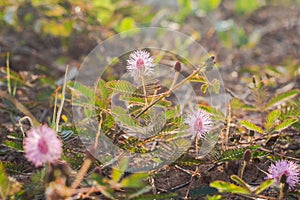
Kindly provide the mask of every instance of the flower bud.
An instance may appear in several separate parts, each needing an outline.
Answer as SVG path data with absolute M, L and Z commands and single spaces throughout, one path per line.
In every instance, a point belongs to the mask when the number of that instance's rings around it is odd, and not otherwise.
M 280 178 L 280 183 L 286 183 L 287 177 L 285 174 L 282 174 Z
M 181 70 L 181 63 L 178 61 L 177 61 L 174 66 L 175 71 L 176 71 L 180 72 Z
M 251 151 L 252 150 L 248 149 L 244 152 L 244 161 L 246 162 L 250 162 L 251 158 Z

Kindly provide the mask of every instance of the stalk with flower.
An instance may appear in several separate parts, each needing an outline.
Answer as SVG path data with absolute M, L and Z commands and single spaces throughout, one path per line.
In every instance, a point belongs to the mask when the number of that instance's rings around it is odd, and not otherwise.
M 145 76 L 151 76 L 153 73 L 154 68 L 153 60 L 154 60 L 150 53 L 144 50 L 136 50 L 130 54 L 129 58 L 127 61 L 127 69 L 129 73 L 133 78 L 136 83 L 141 82 L 142 84 L 144 96 L 145 104 L 148 105 L 147 95 L 145 83 Z
M 188 130 L 192 135 L 192 139 L 196 139 L 195 138 L 198 140 L 205 137 L 206 133 L 210 131 L 212 124 L 209 114 L 203 110 L 199 109 L 196 109 L 196 111 L 194 111 L 186 118 L 185 122 L 189 125 L 189 129 Z
M 295 188 L 296 184 L 299 183 L 300 179 L 300 174 L 298 165 L 294 162 L 292 161 L 280 160 L 273 164 L 269 167 L 268 172 L 267 179 L 273 179 L 275 180 L 275 184 L 278 185 L 280 184 L 281 178 L 284 174 L 286 176 L 286 180 L 285 182 L 289 185 L 289 189 L 291 189 Z

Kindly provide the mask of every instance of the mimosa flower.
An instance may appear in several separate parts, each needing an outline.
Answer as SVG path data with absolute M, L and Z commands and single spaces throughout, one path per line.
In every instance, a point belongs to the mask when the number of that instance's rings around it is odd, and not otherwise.
M 271 164 L 271 165 L 268 170 L 269 174 L 268 173 L 267 179 L 273 179 L 275 180 L 275 184 L 278 185 L 280 184 L 280 180 L 282 175 L 285 174 L 287 178 L 286 181 L 286 182 L 289 186 L 290 189 L 293 189 L 299 181 L 299 177 L 300 175 L 298 165 L 292 161 L 280 160 L 282 161 L 278 161 L 274 164 Z
M 129 58 L 127 61 L 127 69 L 131 76 L 135 78 L 139 77 L 139 76 L 143 75 L 147 76 L 153 74 L 154 67 L 153 60 L 154 60 L 152 56 L 146 51 L 140 50 L 136 50 L 130 54 Z
M 62 143 L 57 137 L 57 135 L 55 131 L 51 128 L 46 125 L 35 127 L 34 127 L 29 130 L 25 139 L 24 140 L 24 145 L 25 157 L 37 167 L 42 165 L 47 162 L 54 163 L 61 157 L 62 151 Z
M 212 123 L 209 114 L 203 110 L 199 109 L 196 109 L 198 110 L 192 112 L 187 118 L 185 121 L 189 126 L 189 127 L 188 131 L 192 133 L 192 139 L 194 139 L 197 135 L 197 139 L 205 138 L 203 137 L 207 134 L 206 133 L 210 131 L 212 125 L 210 124 Z

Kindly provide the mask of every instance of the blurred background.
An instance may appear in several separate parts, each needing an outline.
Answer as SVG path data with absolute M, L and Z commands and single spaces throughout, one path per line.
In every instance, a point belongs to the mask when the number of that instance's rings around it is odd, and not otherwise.
M 182 32 L 190 36 L 200 43 L 210 54 L 215 54 L 221 70 L 224 75 L 225 82 L 233 82 L 242 75 L 249 76 L 249 73 L 275 73 L 280 74 L 281 70 L 292 71 L 298 67 L 300 55 L 300 13 L 299 0 L 253 0 L 249 1 L 239 0 L 170 0 L 166 1 L 156 0 L 53 0 L 46 1 L 40 0 L 0 0 L 0 66 L 6 66 L 8 58 L 11 70 L 22 71 L 36 71 L 52 77 L 63 74 L 67 64 L 78 68 L 84 58 L 97 44 L 115 34 L 132 29 L 152 26 L 168 28 Z M 290 67 L 281 67 L 286 64 Z

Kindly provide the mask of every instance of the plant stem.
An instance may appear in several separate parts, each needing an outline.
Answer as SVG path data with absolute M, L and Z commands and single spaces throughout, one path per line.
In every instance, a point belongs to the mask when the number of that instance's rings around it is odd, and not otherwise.
M 160 94 L 159 97 L 150 104 L 145 108 L 137 115 L 136 114 L 135 119 L 137 119 L 139 117 L 154 105 L 159 101 L 163 99 L 163 98 L 168 96 L 173 91 L 184 84 L 186 82 L 194 76 L 200 72 L 200 67 L 191 74 L 183 80 L 177 84 L 172 88 L 171 88 L 166 92 Z
M 198 141 L 198 137 L 196 134 L 195 141 L 195 145 L 196 159 L 198 157 L 199 153 Z
M 100 116 L 100 120 L 98 124 L 98 129 L 95 140 L 94 149 L 95 150 L 96 150 L 98 146 L 98 142 L 101 132 L 102 120 L 103 122 L 102 110 L 99 115 Z
M 10 72 L 9 57 L 9 53 L 7 53 L 6 66 L 7 80 L 7 84 L 8 92 L 11 96 L 12 94 L 11 89 L 11 85 Z
M 71 186 L 72 189 L 76 189 L 79 185 L 82 180 L 87 172 L 92 162 L 93 161 L 89 158 L 88 158 L 86 159 L 85 159 L 84 163 L 83 163 L 81 168 L 77 175 L 75 180 L 74 181 Z
M 284 196 L 284 186 L 285 184 L 284 183 L 280 183 L 280 191 L 279 195 L 278 200 L 282 200 Z
M 229 101 L 228 106 L 228 112 L 227 121 L 227 125 L 225 135 L 225 145 L 224 150 L 227 150 L 228 148 L 228 141 L 230 129 L 231 119 L 232 119 L 231 112 L 231 105 Z
M 145 102 L 146 108 L 148 106 L 148 102 L 147 98 L 146 87 L 145 83 L 144 74 L 142 74 L 141 77 L 143 90 Z
M 243 162 L 239 171 L 239 176 L 242 180 L 243 176 L 247 163 L 248 162 L 244 161 Z
M 64 82 L 62 90 L 62 97 L 58 112 L 57 111 L 56 121 L 55 128 L 56 132 L 58 132 L 58 128 L 61 115 L 65 99 L 66 82 L 68 71 L 69 65 L 67 65 L 65 74 L 64 78 Z

